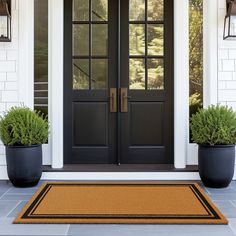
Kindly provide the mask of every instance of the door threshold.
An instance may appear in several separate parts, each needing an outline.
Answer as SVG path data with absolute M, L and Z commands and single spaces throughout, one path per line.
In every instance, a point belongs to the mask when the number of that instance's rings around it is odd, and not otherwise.
M 113 164 L 67 164 L 62 167 L 64 168 L 56 169 L 52 168 L 51 166 L 45 165 L 43 167 L 43 172 L 198 172 L 198 166 L 196 165 L 189 165 L 185 167 L 187 168 L 179 169 L 175 168 L 173 164 L 124 164 L 117 166 L 119 165 Z

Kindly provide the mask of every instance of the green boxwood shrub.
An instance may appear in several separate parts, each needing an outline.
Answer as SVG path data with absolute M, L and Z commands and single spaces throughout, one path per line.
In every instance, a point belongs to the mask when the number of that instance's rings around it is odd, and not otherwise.
M 5 146 L 25 146 L 36 145 L 46 143 L 48 139 L 49 129 L 49 125 L 47 119 L 41 112 L 33 111 L 26 107 L 13 107 L 3 115 L 0 119 L 0 137 Z
M 213 105 L 205 109 L 199 110 L 196 114 L 192 116 L 190 126 L 192 134 L 192 138 L 195 143 L 202 145 L 210 145 L 212 146 L 217 145 L 221 145 L 236 144 L 236 113 L 232 109 L 225 106 L 213 106 Z

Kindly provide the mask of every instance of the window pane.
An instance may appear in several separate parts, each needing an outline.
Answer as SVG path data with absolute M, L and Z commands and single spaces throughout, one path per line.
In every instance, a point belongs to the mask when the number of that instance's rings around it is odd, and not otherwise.
M 89 60 L 87 59 L 74 59 L 73 62 L 73 88 L 74 90 L 85 89 L 89 89 Z
M 144 21 L 145 19 L 145 0 L 130 0 L 129 9 L 129 20 L 132 21 L 138 20 L 139 21 Z
M 91 84 L 91 88 L 94 89 L 105 89 L 107 88 L 108 70 L 108 64 L 106 59 L 93 59 L 92 62 L 92 69 Z
M 163 25 L 153 24 L 149 24 L 148 27 L 148 55 L 163 55 L 164 46 L 163 35 L 163 31 L 164 29 Z
M 81 24 L 77 25 L 73 25 L 73 53 L 74 57 L 76 55 L 82 56 L 80 55 L 89 55 L 89 25 L 87 24 Z
M 130 81 L 129 84 L 129 88 L 133 90 L 137 90 L 139 89 L 144 90 L 145 88 L 145 59 L 130 59 L 129 62 L 129 77 Z
M 164 0 L 148 0 L 148 21 L 162 21 L 164 16 L 163 17 L 164 13 Z
M 145 53 L 145 25 L 143 24 L 130 24 L 130 55 L 144 55 Z
M 108 3 L 107 1 L 109 0 L 92 0 L 92 20 L 95 21 L 107 21 L 108 17 Z
M 89 0 L 73 0 L 73 20 L 76 21 L 88 21 L 89 19 Z
M 198 109 L 203 107 L 203 0 L 189 0 L 189 11 L 190 15 L 189 30 L 189 53 L 190 51 L 189 60 L 189 80 L 190 78 L 189 85 L 190 91 L 189 95 L 190 111 L 190 117 L 198 111 Z M 191 134 L 190 139 L 191 141 Z
M 34 3 L 34 106 L 36 110 L 41 110 L 44 114 L 48 114 L 48 0 L 35 0 Z
M 103 56 L 107 55 L 108 34 L 107 29 L 107 24 L 94 24 L 96 25 L 92 25 L 92 55 L 98 55 Z
M 148 89 L 153 90 L 163 90 L 164 88 L 164 66 L 163 59 L 148 59 L 148 64 L 147 62 L 148 70 Z

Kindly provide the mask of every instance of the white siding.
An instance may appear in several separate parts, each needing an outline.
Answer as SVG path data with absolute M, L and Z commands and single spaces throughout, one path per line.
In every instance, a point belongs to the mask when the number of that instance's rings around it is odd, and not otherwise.
M 223 40 L 223 25 L 224 17 L 226 13 L 226 11 L 225 6 L 226 8 L 225 0 L 218 0 L 218 64 L 219 62 L 218 69 L 218 102 L 225 105 L 232 106 L 235 111 L 236 111 L 236 41 L 231 41 Z
M 18 72 L 18 53 L 19 43 L 18 38 L 19 40 L 18 31 L 18 8 L 18 0 L 12 0 L 12 42 L 8 43 L 0 43 L 0 114 L 2 115 L 5 110 L 13 106 L 19 105 L 20 101 L 19 100 L 19 95 Z M 0 141 L 0 165 L 5 165 L 5 148 Z

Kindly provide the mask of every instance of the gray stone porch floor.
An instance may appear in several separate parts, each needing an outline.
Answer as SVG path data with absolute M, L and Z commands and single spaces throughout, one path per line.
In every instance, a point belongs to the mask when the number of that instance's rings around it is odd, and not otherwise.
M 229 221 L 229 225 L 218 225 L 214 226 L 210 225 L 137 225 L 62 225 L 13 225 L 12 222 L 14 218 L 21 210 L 26 203 L 33 195 L 35 193 L 42 182 L 37 187 L 25 189 L 15 188 L 7 181 L 0 181 L 0 235 L 67 235 L 90 236 L 168 236 L 172 235 L 177 236 L 199 236 L 236 236 L 236 181 L 232 182 L 228 188 L 219 190 L 215 189 L 205 188 L 199 183 L 205 191 L 228 219 Z

